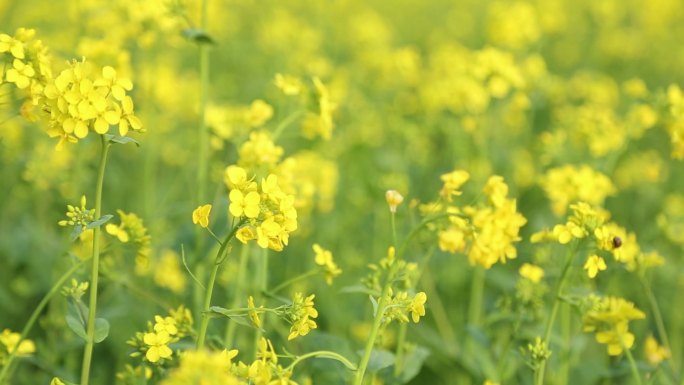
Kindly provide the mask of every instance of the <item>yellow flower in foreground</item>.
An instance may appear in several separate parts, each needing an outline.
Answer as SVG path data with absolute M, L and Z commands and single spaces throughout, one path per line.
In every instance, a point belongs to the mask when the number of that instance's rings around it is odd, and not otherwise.
M 411 314 L 412 319 L 414 323 L 418 323 L 421 316 L 425 316 L 425 309 L 424 305 L 427 300 L 427 296 L 425 292 L 417 293 L 408 307 L 408 310 Z
M 260 209 L 259 205 L 260 201 L 260 197 L 258 193 L 254 191 L 252 191 L 246 194 L 239 190 L 232 190 L 229 195 L 230 201 L 229 212 L 236 218 L 244 216 L 251 218 L 255 218 L 259 215 Z
M 166 385 L 216 384 L 227 385 L 239 385 L 240 381 L 230 371 L 232 364 L 231 359 L 235 357 L 238 351 L 233 351 L 213 352 L 202 350 L 197 351 L 187 350 L 180 356 L 180 364 L 175 368 L 170 370 L 167 377 L 159 384 Z
M 535 283 L 540 282 L 544 275 L 544 270 L 540 267 L 529 263 L 525 263 L 519 268 L 519 273 L 522 277 L 527 279 Z
M 207 228 L 209 224 L 209 216 L 212 208 L 212 204 L 206 204 L 199 207 L 193 211 L 192 215 L 192 219 L 194 224 L 199 224 L 202 228 Z
M 161 359 L 172 357 L 171 356 L 173 352 L 167 344 L 170 342 L 170 335 L 165 331 L 161 331 L 157 333 L 145 333 L 143 339 L 144 343 L 149 346 L 146 355 L 147 360 L 153 363 L 157 362 Z
M 594 254 L 588 257 L 586 262 L 583 267 L 587 272 L 588 276 L 591 278 L 595 278 L 599 271 L 603 271 L 607 269 L 607 266 L 603 258 L 599 257 L 600 256 Z
M 490 380 L 486 380 L 483 385 L 499 385 L 499 383 L 494 382 Z

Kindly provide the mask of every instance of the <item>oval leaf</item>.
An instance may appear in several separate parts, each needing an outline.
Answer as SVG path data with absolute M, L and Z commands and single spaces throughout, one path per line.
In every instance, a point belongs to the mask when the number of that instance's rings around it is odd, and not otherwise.
M 106 319 L 100 318 L 96 318 L 95 322 L 94 341 L 95 343 L 99 343 L 105 340 L 108 335 L 110 329 L 110 325 Z
M 85 341 L 87 341 L 87 337 L 85 329 L 83 324 L 75 317 L 71 315 L 66 315 L 66 322 L 68 326 L 74 333 Z

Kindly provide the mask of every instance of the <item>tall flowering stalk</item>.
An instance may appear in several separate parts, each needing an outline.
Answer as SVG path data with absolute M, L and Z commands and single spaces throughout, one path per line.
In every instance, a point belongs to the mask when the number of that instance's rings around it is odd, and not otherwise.
M 218 270 L 225 259 L 228 245 L 235 238 L 245 244 L 253 240 L 264 250 L 268 249 L 280 251 L 288 244 L 289 234 L 297 229 L 297 212 L 294 206 L 294 197 L 283 192 L 279 186 L 277 177 L 273 173 L 259 183 L 255 182 L 253 177 L 248 178 L 246 170 L 237 166 L 230 166 L 227 170 L 227 180 L 230 191 L 229 197 L 230 201 L 229 212 L 233 217 L 235 225 L 221 243 L 221 246 L 215 258 L 213 267 L 205 290 L 202 319 L 200 326 L 197 343 L 197 349 L 204 347 L 209 321 L 212 295 Z M 211 210 L 211 205 L 204 205 L 197 208 L 193 213 L 193 222 L 209 230 L 209 217 Z
M 52 81 L 44 87 L 44 109 L 49 115 L 49 124 L 48 135 L 59 138 L 58 148 L 85 139 L 92 131 L 100 136 L 101 148 L 95 195 L 95 208 L 90 222 L 77 224 L 93 230 L 93 245 L 92 252 L 89 302 L 86 329 L 86 342 L 84 351 L 80 385 L 87 385 L 89 381 L 93 350 L 95 342 L 97 301 L 99 276 L 101 225 L 111 216 L 102 217 L 102 198 L 106 165 L 110 147 L 114 143 L 126 143 L 134 140 L 124 136 L 131 130 L 142 131 L 142 122 L 135 116 L 132 98 L 125 93 L 132 89 L 132 81 L 119 77 L 113 67 L 104 67 L 98 75 L 91 64 L 84 61 L 73 61 L 68 69 L 63 71 Z M 111 126 L 117 126 L 119 136 L 108 134 Z

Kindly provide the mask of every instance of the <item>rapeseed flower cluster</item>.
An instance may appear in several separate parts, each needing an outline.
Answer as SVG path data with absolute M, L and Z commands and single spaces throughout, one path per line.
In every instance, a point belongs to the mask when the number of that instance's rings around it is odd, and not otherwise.
M 229 197 L 230 201 L 229 212 L 234 218 L 243 220 L 246 224 L 238 230 L 236 236 L 243 244 L 253 239 L 262 248 L 268 248 L 279 252 L 288 244 L 289 234 L 297 229 L 297 211 L 294 206 L 294 196 L 286 194 L 282 191 L 278 183 L 278 176 L 271 174 L 262 179 L 260 184 L 255 183 L 252 178 L 247 179 L 247 173 L 244 168 L 237 166 L 229 166 L 226 170 L 226 176 L 230 191 Z
M 629 321 L 643 319 L 645 318 L 645 314 L 635 307 L 633 303 L 618 297 L 600 297 L 592 296 L 587 299 L 588 307 L 584 314 L 583 323 L 583 332 L 595 332 L 595 337 L 597 342 L 607 345 L 608 354 L 612 356 L 620 355 L 626 349 L 630 349 L 634 345 L 635 335 L 629 332 Z
M 36 345 L 32 340 L 26 339 L 21 339 L 21 334 L 13 332 L 9 329 L 4 329 L 0 335 L 0 367 L 6 365 L 8 357 L 11 353 L 13 353 L 18 356 L 29 356 L 36 352 Z
M 126 343 L 136 349 L 131 355 L 131 357 L 136 357 L 144 355 L 144 361 L 157 365 L 163 365 L 167 361 L 172 360 L 174 356 L 174 352 L 170 345 L 176 343 L 191 333 L 193 320 L 189 312 L 184 306 L 171 310 L 169 316 L 164 317 L 160 315 L 155 315 L 154 322 L 148 322 L 147 331 L 136 333 L 135 337 Z
M 492 176 L 487 181 L 482 191 L 488 201 L 480 206 L 466 206 L 461 208 L 456 206 L 448 206 L 445 211 L 450 214 L 448 227 L 439 231 L 438 236 L 440 249 L 452 253 L 462 252 L 466 251 L 469 260 L 472 265 L 478 264 L 488 269 L 497 262 L 505 263 L 507 259 L 517 258 L 517 252 L 513 244 L 521 239 L 518 234 L 520 229 L 527 221 L 517 210 L 516 200 L 508 198 L 508 187 L 501 176 Z M 468 173 L 464 171 L 456 171 L 442 176 L 444 183 L 442 189 L 441 196 L 449 200 L 451 196 L 461 194 L 458 190 L 461 184 L 467 180 Z
M 3 67 L 0 71 L 0 84 L 11 83 L 25 95 L 25 100 L 20 110 L 22 115 L 29 120 L 36 120 L 33 110 L 42 99 L 42 93 L 45 87 L 52 78 L 51 59 L 46 48 L 41 41 L 35 38 L 36 30 L 26 28 L 18 28 L 13 36 L 4 33 L 0 34 L 0 62 Z
M 291 324 L 290 332 L 288 336 L 288 340 L 292 340 L 300 336 L 305 336 L 313 329 L 317 328 L 317 324 L 313 319 L 318 317 L 318 311 L 314 308 L 314 304 L 313 300 L 316 296 L 312 294 L 306 297 L 299 292 L 294 295 L 292 303 L 290 307 L 286 312 L 288 320 Z
M 168 376 L 162 380 L 160 384 L 165 385 L 206 385 L 213 384 L 240 385 L 243 383 L 230 371 L 233 364 L 231 361 L 238 353 L 236 350 L 230 351 L 213 352 L 205 350 L 187 350 L 181 353 L 178 366 L 170 371 Z
M 59 138 L 58 148 L 62 148 L 67 143 L 75 143 L 84 138 L 92 131 L 98 134 L 108 134 L 111 126 L 118 126 L 117 135 L 126 136 L 130 130 L 137 131 L 143 131 L 141 120 L 135 115 L 133 100 L 125 93 L 133 88 L 130 79 L 118 77 L 115 69 L 109 66 L 104 67 L 98 72 L 91 63 L 84 61 L 72 61 L 68 68 L 64 70 L 47 84 L 44 89 L 45 103 L 44 110 L 49 114 L 49 123 L 48 136 Z
M 333 260 L 333 256 L 331 251 L 324 249 L 318 244 L 314 244 L 312 247 L 315 254 L 314 258 L 314 262 L 319 266 L 323 273 L 327 284 L 331 286 L 333 279 L 342 273 L 342 271 Z

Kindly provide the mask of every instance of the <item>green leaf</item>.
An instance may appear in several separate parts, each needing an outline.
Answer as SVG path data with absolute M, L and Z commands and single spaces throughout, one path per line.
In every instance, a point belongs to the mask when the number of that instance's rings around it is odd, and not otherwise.
M 99 343 L 106 339 L 108 335 L 110 328 L 110 324 L 106 319 L 102 318 L 95 318 L 94 343 Z
M 140 147 L 140 143 L 136 140 L 130 137 L 126 136 L 122 136 L 107 134 L 105 134 L 105 139 L 110 142 L 114 143 L 123 144 L 133 143 Z
M 72 242 L 76 240 L 84 230 L 83 226 L 79 225 L 75 225 L 72 230 L 71 234 L 70 235 L 70 239 Z
M 216 44 L 215 40 L 206 32 L 198 29 L 190 28 L 182 31 L 182 35 L 189 40 L 194 42 L 200 45 L 204 44 L 208 44 L 212 45 Z
M 247 320 L 247 316 L 244 312 L 244 310 L 236 310 L 226 309 L 221 307 L 215 306 L 211 306 L 208 310 L 209 315 L 215 317 L 225 317 L 241 325 L 246 326 L 253 328 L 256 328 L 251 321 L 252 320 Z
M 114 216 L 110 214 L 107 214 L 96 220 L 92 222 L 88 223 L 88 224 L 85 229 L 92 229 L 98 227 L 107 222 Z
M 69 313 L 66 317 L 66 322 L 68 326 L 76 335 L 80 337 L 85 341 L 87 341 L 87 337 L 85 328 L 82 322 L 74 316 Z
M 378 349 L 372 349 L 371 353 L 367 368 L 368 372 L 375 372 L 390 366 L 394 364 L 395 359 L 395 355 L 389 351 Z M 356 353 L 362 356 L 364 352 L 360 350 Z
M 403 369 L 400 375 L 399 379 L 401 383 L 407 383 L 415 377 L 420 371 L 425 361 L 430 354 L 430 352 L 426 347 L 418 346 L 403 357 Z

